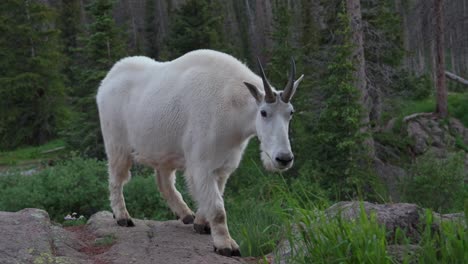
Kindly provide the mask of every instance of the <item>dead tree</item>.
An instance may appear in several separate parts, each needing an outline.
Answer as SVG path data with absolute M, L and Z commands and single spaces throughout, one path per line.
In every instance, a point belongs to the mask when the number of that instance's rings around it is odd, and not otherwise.
M 434 7 L 436 20 L 435 31 L 434 30 L 435 36 L 434 35 L 435 43 L 435 55 L 436 98 L 436 108 L 435 113 L 444 118 L 448 116 L 447 90 L 445 80 L 445 63 L 444 40 L 444 32 L 443 9 L 443 0 L 434 0 Z
M 347 13 L 350 18 L 351 40 L 354 46 L 353 56 L 355 71 L 354 75 L 355 79 L 355 85 L 360 93 L 360 102 L 363 107 L 364 111 L 361 121 L 363 125 L 361 132 L 367 132 L 369 129 L 371 102 L 368 90 L 364 50 L 363 29 L 361 9 L 360 0 L 346 0 L 346 7 Z M 372 158 L 375 158 L 374 142 L 372 137 L 369 137 L 365 143 Z

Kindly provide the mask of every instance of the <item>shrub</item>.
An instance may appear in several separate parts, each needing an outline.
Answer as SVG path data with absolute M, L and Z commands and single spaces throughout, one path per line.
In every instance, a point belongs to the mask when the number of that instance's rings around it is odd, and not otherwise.
M 420 100 L 428 98 L 431 94 L 433 90 L 431 79 L 427 75 L 417 76 L 407 71 L 401 71 L 398 75 L 398 80 L 396 83 L 395 88 L 398 92 L 402 93 L 402 95 L 410 97 L 412 99 Z
M 64 216 L 73 212 L 83 215 L 87 217 L 100 210 L 109 209 L 107 185 L 107 173 L 104 163 L 91 159 L 84 159 L 75 157 L 70 160 L 61 162 L 56 167 L 50 167 L 32 176 L 26 176 L 18 174 L 13 174 L 0 178 L 0 210 L 15 211 L 30 207 L 39 208 L 47 210 L 52 219 L 56 221 L 63 221 Z
M 406 201 L 418 204 L 423 207 L 430 208 L 439 212 L 448 212 L 454 210 L 462 210 L 464 197 L 468 199 L 468 194 L 465 190 L 464 183 L 464 173 L 463 153 L 449 155 L 446 159 L 438 159 L 432 154 L 427 154 L 419 158 L 409 169 L 409 176 L 401 182 L 402 194 Z
M 161 193 L 160 193 L 153 173 L 149 173 L 145 174 L 136 174 L 132 179 L 124 188 L 124 194 L 128 211 L 132 217 L 143 219 L 164 220 L 171 220 L 176 219 L 175 214 L 170 209 Z M 190 208 L 194 209 L 192 200 L 187 191 L 182 174 L 177 179 L 176 185 L 178 190 L 179 190 Z
M 74 157 L 70 160 L 59 162 L 56 166 L 47 168 L 37 174 L 30 176 L 22 175 L 18 173 L 0 177 L 0 210 L 7 211 L 17 211 L 28 207 L 45 209 L 52 219 L 62 223 L 65 215 L 75 212 L 87 218 L 98 211 L 110 209 L 106 163 L 92 159 L 86 159 L 78 157 Z M 160 220 L 174 219 L 175 218 L 157 189 L 153 173 L 146 170 L 140 170 L 142 174 L 136 174 L 124 189 L 127 207 L 131 215 L 138 218 L 148 218 Z M 188 198 L 183 181 L 178 181 L 178 189 Z

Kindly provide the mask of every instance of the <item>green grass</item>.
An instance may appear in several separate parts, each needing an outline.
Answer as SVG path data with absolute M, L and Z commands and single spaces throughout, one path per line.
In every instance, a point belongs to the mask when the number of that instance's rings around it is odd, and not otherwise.
M 116 236 L 112 234 L 110 234 L 100 238 L 96 239 L 93 245 L 96 246 L 109 246 L 114 244 L 116 240 Z
M 0 165 L 7 166 L 21 165 L 25 164 L 34 163 L 38 163 L 42 160 L 54 158 L 64 153 L 65 149 L 60 149 L 56 151 L 48 152 L 48 151 L 64 147 L 65 145 L 64 141 L 60 139 L 57 139 L 40 146 L 30 146 L 19 148 L 15 150 L 11 151 L 0 151 Z
M 69 227 L 70 226 L 78 226 L 85 225 L 87 222 L 87 218 L 85 217 L 82 218 L 73 220 L 68 220 L 64 222 L 63 221 L 63 226 Z
M 453 117 L 457 118 L 463 123 L 465 127 L 468 127 L 468 93 L 450 93 L 448 96 L 448 102 L 449 114 Z M 427 112 L 433 112 L 435 109 L 435 105 L 436 105 L 434 96 L 426 99 L 420 100 L 406 100 L 401 102 L 399 107 L 395 107 L 398 113 L 391 116 L 399 116 L 403 117 L 414 113 Z
M 330 218 L 321 209 L 311 210 L 296 209 L 294 215 L 289 222 L 288 239 L 293 248 L 297 247 L 301 250 L 293 250 L 289 263 L 398 263 L 396 257 L 391 255 L 388 250 L 388 231 L 377 222 L 375 215 L 366 215 L 364 209 L 356 220 L 346 220 L 339 217 Z M 403 256 L 402 263 L 465 263 L 464 260 L 468 259 L 468 237 L 463 224 L 455 222 L 436 222 L 431 211 L 427 210 L 425 215 L 420 216 L 423 220 L 419 227 L 421 231 L 420 240 L 411 242 L 420 250 Z M 399 245 L 408 248 L 410 241 L 403 230 L 397 230 Z

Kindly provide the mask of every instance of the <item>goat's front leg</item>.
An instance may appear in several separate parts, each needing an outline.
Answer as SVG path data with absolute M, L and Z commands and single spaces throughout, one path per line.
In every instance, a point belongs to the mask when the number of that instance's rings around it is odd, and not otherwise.
M 193 184 L 195 185 L 193 189 L 195 199 L 196 199 L 199 207 L 197 214 L 204 216 L 209 223 L 211 228 L 211 233 L 214 243 L 215 251 L 219 254 L 226 256 L 240 256 L 239 246 L 231 237 L 228 230 L 226 213 L 224 207 L 224 202 L 218 186 L 217 180 L 214 175 L 208 175 L 192 175 L 199 178 L 194 179 Z M 195 223 L 197 223 L 197 218 L 195 218 Z
M 194 229 L 197 233 L 204 234 L 211 234 L 211 231 L 209 223 L 205 216 L 198 210 L 196 214 L 195 220 L 194 223 Z M 218 171 L 216 176 L 216 180 L 219 192 L 220 192 L 221 196 L 223 196 L 225 185 L 229 175 L 227 172 L 222 171 Z

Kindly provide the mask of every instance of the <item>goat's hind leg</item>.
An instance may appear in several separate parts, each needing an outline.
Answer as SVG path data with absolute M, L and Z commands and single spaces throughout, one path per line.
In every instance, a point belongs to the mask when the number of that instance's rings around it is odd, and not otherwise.
M 132 164 L 132 160 L 129 154 L 119 152 L 115 152 L 109 155 L 108 156 L 109 178 L 109 186 L 111 207 L 112 209 L 118 225 L 128 227 L 135 226 L 126 208 L 123 192 L 123 186 L 128 182 L 131 177 L 129 170 Z
M 194 220 L 194 214 L 187 205 L 183 199 L 181 194 L 175 187 L 175 183 L 176 177 L 175 170 L 167 169 L 158 169 L 156 172 L 158 187 L 168 204 L 171 209 L 177 216 L 181 218 L 184 224 L 192 224 Z

